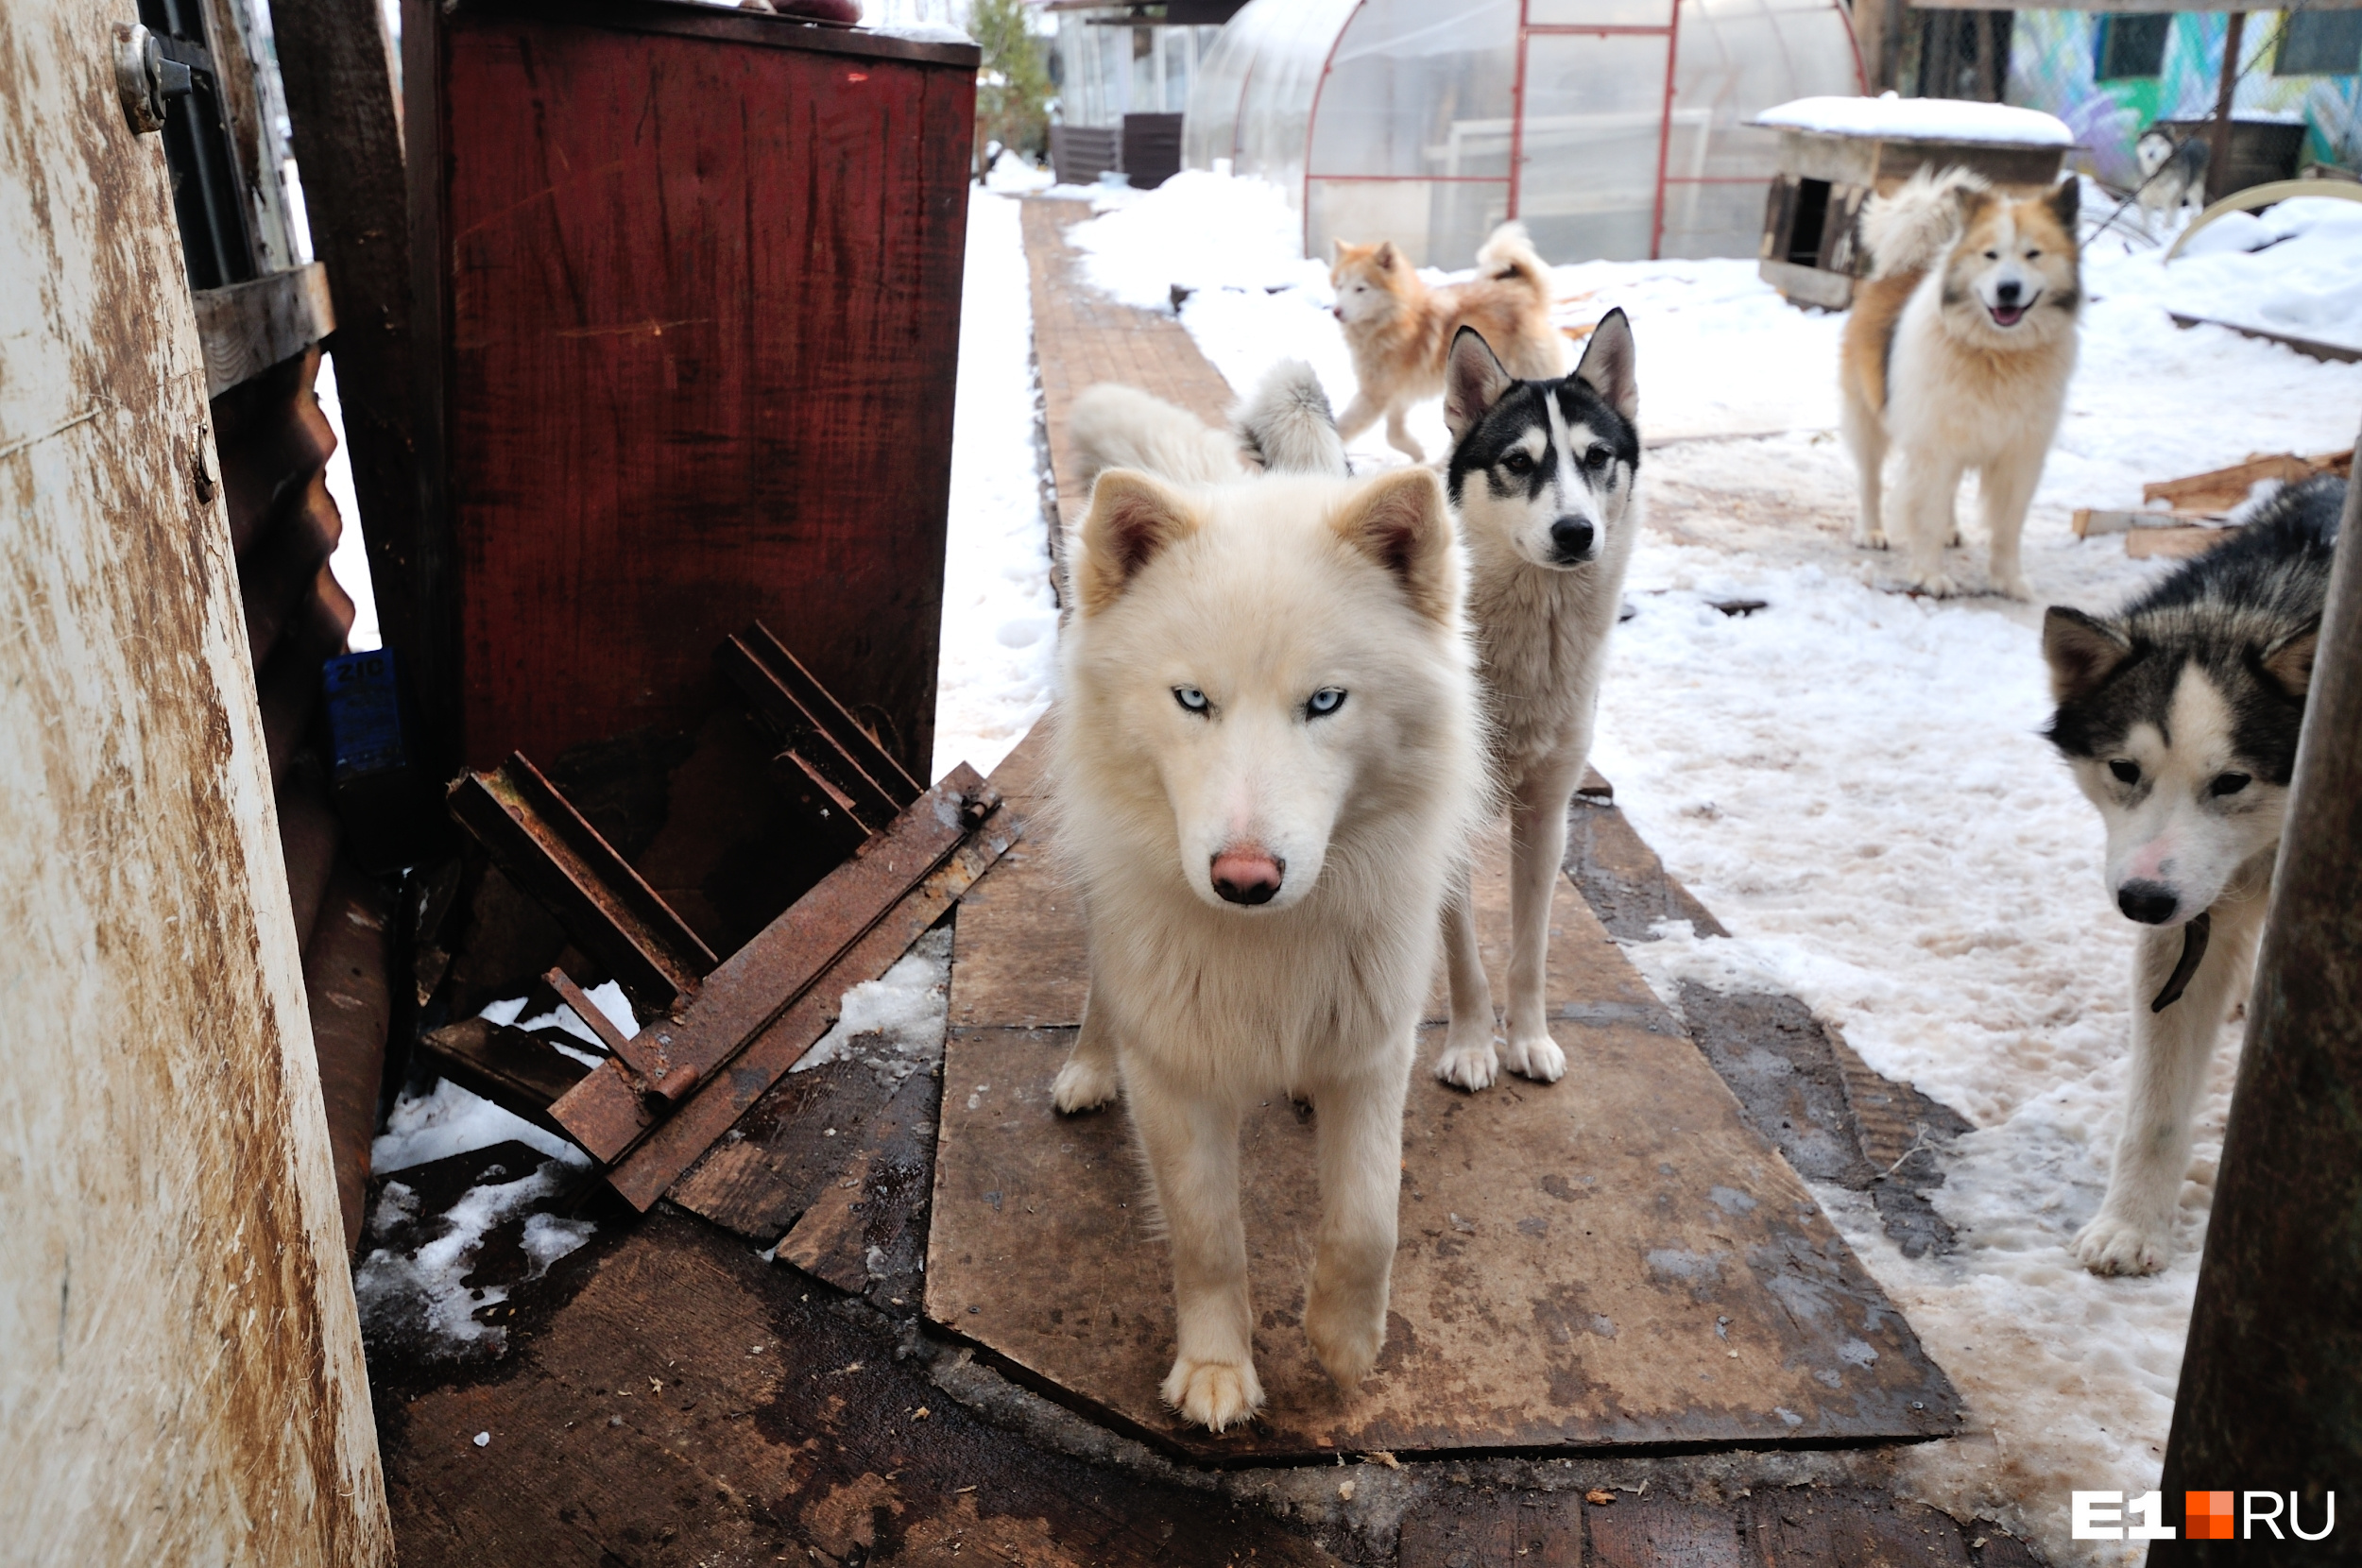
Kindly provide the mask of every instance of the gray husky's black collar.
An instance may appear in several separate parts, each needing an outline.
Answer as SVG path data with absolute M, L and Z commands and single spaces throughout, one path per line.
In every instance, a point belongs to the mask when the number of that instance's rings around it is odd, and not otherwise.
M 2211 931 L 2211 912 L 2200 912 L 2186 924 L 2182 952 L 2164 987 L 2150 1004 L 2152 1014 L 2161 1013 L 2182 997 L 2202 961 L 2209 946 Z

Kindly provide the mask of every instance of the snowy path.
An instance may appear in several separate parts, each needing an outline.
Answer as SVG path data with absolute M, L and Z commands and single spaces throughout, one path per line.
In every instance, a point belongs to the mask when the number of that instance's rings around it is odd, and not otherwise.
M 1853 477 L 1834 432 L 1837 317 L 1793 310 L 1754 279 L 1752 262 L 1592 264 L 1558 271 L 1566 320 L 1625 307 L 1639 339 L 1651 522 L 1631 568 L 1635 618 L 1617 632 L 1596 758 L 1639 830 L 1735 935 L 1703 943 L 1681 931 L 1631 951 L 1652 980 L 1770 985 L 1802 997 L 1883 1074 L 1910 1081 L 1978 1123 L 1952 1151 L 1937 1204 L 1963 1234 L 1950 1256 L 1902 1259 L 1866 1202 L 1834 1188 L 1820 1196 L 1970 1401 L 1980 1434 L 1915 1451 L 1905 1463 L 1923 1495 L 1959 1514 L 1986 1510 L 2025 1528 L 2056 1561 L 2120 1562 L 2122 1549 L 2066 1539 L 2070 1488 L 2148 1489 L 2159 1473 L 2235 1050 L 2218 1056 L 2183 1203 L 2182 1256 L 2157 1279 L 2097 1280 L 2064 1250 L 2103 1192 L 2127 1040 L 2130 933 L 2101 889 L 2098 823 L 2037 730 L 2049 713 L 2036 605 L 1982 598 L 1939 604 L 1900 595 L 1891 560 L 1846 545 Z M 2162 566 L 2126 560 L 2119 539 L 2075 540 L 2066 523 L 2072 506 L 2135 506 L 2142 483 L 2237 461 L 2255 451 L 2329 451 L 2352 442 L 2362 403 L 2362 366 L 2321 365 L 2217 329 L 2174 330 L 2154 252 L 2131 256 L 2112 243 L 2089 259 L 2082 362 L 2028 532 L 2028 571 L 2044 601 L 2106 606 Z M 1182 320 L 1235 385 L 1284 354 L 1310 359 L 1341 407 L 1354 383 L 1319 266 L 1297 258 L 1272 192 L 1188 174 L 1073 233 L 1100 287 L 1147 305 L 1190 286 Z M 1705 602 L 1740 595 L 1771 601 L 1767 612 L 1729 620 Z M 1432 455 L 1445 444 L 1432 404 L 1412 422 Z M 1402 461 L 1370 437 L 1356 456 Z
M 1016 196 L 980 190 L 971 192 L 956 401 L 933 774 L 938 778 L 962 760 L 988 775 L 1048 706 L 1057 622 L 1034 437 L 1038 394 L 1031 359 L 1032 307 Z

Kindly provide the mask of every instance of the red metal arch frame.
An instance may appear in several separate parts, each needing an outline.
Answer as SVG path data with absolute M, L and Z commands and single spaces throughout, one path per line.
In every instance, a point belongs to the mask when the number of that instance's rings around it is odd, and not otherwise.
M 1661 110 L 1650 260 L 1661 259 L 1668 184 L 1755 184 L 1761 181 L 1750 177 L 1669 177 L 1670 117 L 1674 107 L 1682 0 L 1669 0 L 1669 21 L 1664 26 L 1592 26 L 1532 23 L 1530 18 L 1531 0 L 1520 0 L 1512 106 L 1509 171 L 1506 177 L 1323 174 L 1314 170 L 1312 153 L 1322 98 L 1339 45 L 1368 2 L 1361 0 L 1339 26 L 1329 43 L 1308 113 L 1304 150 L 1302 245 L 1307 256 L 1311 255 L 1309 187 L 1315 179 L 1333 182 L 1506 185 L 1508 218 L 1520 217 L 1528 45 L 1533 36 L 1661 36 L 1667 39 L 1667 59 Z M 1867 92 L 1867 77 L 1849 10 L 1833 3 L 1846 32 L 1859 91 Z M 1234 122 L 1234 157 L 1244 112 L 1246 87 L 1242 81 L 1239 117 Z M 1245 80 L 1251 82 L 1254 63 L 1250 62 Z

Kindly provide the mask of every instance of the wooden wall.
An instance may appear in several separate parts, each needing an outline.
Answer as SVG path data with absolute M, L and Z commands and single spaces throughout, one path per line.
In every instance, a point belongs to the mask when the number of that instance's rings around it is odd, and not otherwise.
M 437 262 L 458 704 L 466 761 L 487 766 L 515 748 L 549 763 L 578 743 L 649 729 L 687 732 L 721 699 L 711 657 L 723 636 L 763 619 L 916 775 L 929 771 L 975 67 L 974 50 L 870 38 L 762 16 L 637 2 L 556 7 L 479 2 L 409 11 L 439 31 L 432 142 L 412 122 L 412 166 L 443 181 L 424 235 Z
M 199 349 L 159 139 L 132 136 L 115 95 L 110 13 L 94 7 L 11 11 L 0 50 L 0 276 L 21 281 L 0 298 L 0 1556 L 25 1563 L 391 1564 L 392 1551 L 300 966 Z

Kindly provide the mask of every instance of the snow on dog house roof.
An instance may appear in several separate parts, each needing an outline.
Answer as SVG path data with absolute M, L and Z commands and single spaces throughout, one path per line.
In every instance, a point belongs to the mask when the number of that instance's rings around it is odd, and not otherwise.
M 2074 145 L 2073 132 L 2062 120 L 2040 111 L 1999 104 L 1936 98 L 1902 98 L 1891 92 L 1879 97 L 1821 96 L 1802 98 L 1763 111 L 1752 123 L 1761 127 L 1879 139 L 2055 147 Z
M 1185 162 L 1278 183 L 1302 213 L 1307 255 L 1326 258 L 1333 241 L 1392 240 L 1422 264 L 1464 268 L 1495 224 L 1517 217 L 1549 261 L 1755 255 L 1777 145 L 1740 128 L 1769 107 L 1806 94 L 1859 94 L 1864 84 L 1847 13 L 1836 0 L 1252 0 L 1226 26 L 1200 68 L 1185 124 Z

